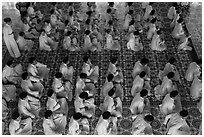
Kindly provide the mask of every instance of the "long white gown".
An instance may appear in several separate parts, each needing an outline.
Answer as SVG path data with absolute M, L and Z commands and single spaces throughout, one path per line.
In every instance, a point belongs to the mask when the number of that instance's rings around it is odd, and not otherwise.
M 202 96 L 202 82 L 198 77 L 194 77 L 194 79 L 191 85 L 190 90 L 190 96 L 191 94 L 192 98 L 196 99 L 200 99 L 198 98 Z
M 151 43 L 151 49 L 154 50 L 158 51 L 162 51 L 166 50 L 167 47 L 166 46 L 164 43 L 164 41 L 161 41 L 160 35 L 159 35 L 155 33 L 153 36 Z

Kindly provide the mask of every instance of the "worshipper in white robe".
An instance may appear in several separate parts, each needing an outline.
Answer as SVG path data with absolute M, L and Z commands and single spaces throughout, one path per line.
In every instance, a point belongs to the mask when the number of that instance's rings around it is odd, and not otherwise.
M 30 118 L 22 119 L 22 117 L 20 115 L 17 111 L 15 111 L 11 114 L 11 118 L 12 118 L 10 123 L 9 124 L 9 131 L 10 135 L 31 135 L 32 133 L 32 119 Z
M 117 127 L 115 127 L 117 120 L 115 117 L 112 117 L 110 112 L 109 111 L 105 111 L 100 117 L 97 124 L 95 129 L 94 131 L 94 135 L 112 135 L 112 131 L 117 129 Z M 110 126 L 111 121 L 113 123 L 113 127 Z
M 144 17 L 143 15 L 143 20 L 145 20 L 149 19 L 149 16 L 151 15 L 149 15 L 152 10 L 153 10 L 152 3 L 153 5 L 153 2 L 149 2 L 147 6 L 146 4 L 145 10 Z
M 184 37 L 180 39 L 179 43 L 181 44 L 178 45 L 178 49 L 186 50 L 190 50 L 191 52 L 192 48 L 191 46 L 188 46 L 189 42 L 189 38 L 191 38 L 191 36 L 187 36 L 189 37 Z
M 161 105 L 159 105 L 160 108 L 162 113 L 164 116 L 168 115 L 172 113 L 175 113 L 175 109 L 175 108 L 178 109 L 178 110 L 176 110 L 177 111 L 180 110 L 182 108 L 177 108 L 181 106 L 175 106 L 177 105 L 181 105 L 180 98 L 180 97 L 177 90 L 175 90 L 171 92 L 166 95 L 163 100 Z
M 32 25 L 31 26 L 31 22 L 26 20 L 25 18 L 23 21 L 23 31 L 25 34 L 25 36 L 24 37 L 28 39 L 34 40 L 38 39 L 39 35 L 39 33 L 34 29 L 33 28 L 34 24 Z
M 6 23 L 3 27 L 3 38 L 7 48 L 11 57 L 15 58 L 19 58 L 21 55 L 20 50 L 19 52 L 18 46 L 14 38 L 14 33 L 12 29 L 12 25 L 11 27 L 12 23 L 11 18 L 5 18 L 4 21 Z
M 45 32 L 45 30 L 41 30 L 41 34 L 39 38 L 40 47 L 39 45 L 40 50 L 51 51 L 52 50 L 56 50 L 58 46 L 58 43 L 60 42 L 57 42 L 53 41 L 50 37 L 49 38 Z
M 91 51 L 96 51 L 97 49 L 92 43 L 90 36 L 91 32 L 90 30 L 86 30 L 85 32 L 84 39 L 84 44 L 83 48 L 84 52 Z
M 149 60 L 148 59 L 144 57 L 145 58 L 141 58 L 143 59 L 137 61 L 134 66 L 132 73 L 133 80 L 134 79 L 135 79 L 137 75 L 138 75 L 143 71 L 147 72 L 146 73 L 147 78 L 150 78 L 150 67 L 148 66 Z
M 155 118 L 151 115 L 138 114 L 140 115 L 136 115 L 133 119 L 132 132 L 133 135 L 153 135 L 153 131 L 151 126 L 150 124 L 154 119 Z
M 20 50 L 31 51 L 32 47 L 33 47 L 34 43 L 32 40 L 25 39 L 24 37 L 25 33 L 23 32 L 19 32 L 19 35 L 17 41 L 16 41 L 20 49 Z
M 193 81 L 194 77 L 196 77 L 200 76 L 201 72 L 201 69 L 199 65 L 202 64 L 202 60 L 198 60 L 195 62 L 191 62 L 189 65 L 187 70 L 185 74 L 185 79 L 188 81 Z
M 48 80 L 49 74 L 49 70 L 50 70 L 47 66 L 47 65 L 37 62 L 35 57 L 31 57 L 30 59 L 29 57 L 29 65 L 27 70 L 29 74 L 30 74 L 32 79 L 36 81 L 41 80 Z
M 183 21 L 183 18 L 179 18 L 176 23 L 174 28 L 172 32 L 172 37 L 176 39 L 179 39 L 180 41 L 185 38 L 186 38 L 186 36 L 182 25 Z
M 146 105 L 147 105 L 146 103 L 148 99 L 147 97 L 148 93 L 149 92 L 145 89 L 142 90 L 138 93 L 136 93 L 131 103 L 130 108 L 129 108 L 133 116 L 136 115 L 143 113 L 143 111 Z
M 168 135 L 190 135 L 191 133 L 190 134 L 190 129 L 189 125 L 186 120 L 186 118 L 188 115 L 188 111 L 184 110 L 180 111 L 180 113 L 173 113 L 169 115 L 168 115 L 165 117 L 164 126 L 165 124 L 167 128 L 166 133 Z
M 171 23 L 170 24 L 170 28 L 174 28 L 176 26 L 177 22 L 181 16 L 181 14 L 180 16 L 181 12 L 176 6 L 175 11 L 176 9 L 176 13 Z
M 82 73 L 86 73 L 88 78 L 94 81 L 95 84 L 98 80 L 99 74 L 99 67 L 92 64 L 90 58 L 91 57 L 85 56 L 84 55 L 83 60 Z
M 96 105 L 94 104 L 94 100 L 93 95 L 92 97 L 89 93 L 89 91 L 84 91 L 80 93 L 79 96 L 77 96 L 74 102 L 75 110 L 75 112 L 79 112 L 83 115 L 88 117 L 89 118 L 93 117 L 95 113 L 95 109 Z
M 112 10 L 113 9 L 109 8 L 106 10 L 105 18 L 106 26 L 107 26 L 109 21 L 112 20 L 112 16 L 111 15 Z
M 175 1 L 170 8 L 169 8 L 167 16 L 170 20 L 173 20 L 176 15 L 176 11 L 177 3 Z
M 14 85 L 2 85 L 2 97 L 6 99 L 6 101 L 15 101 L 16 99 L 16 86 Z
M 66 117 L 62 115 L 60 116 L 55 117 L 53 116 L 53 112 L 51 110 L 47 110 L 44 115 L 43 124 L 43 128 L 45 136 L 46 135 L 60 135 L 64 134 L 65 131 L 64 130 L 67 123 Z
M 129 10 L 126 16 L 125 17 L 125 21 L 123 27 L 125 31 L 128 30 L 130 21 L 132 20 L 132 15 L 134 11 L 133 10 Z
M 106 37 L 105 35 L 106 39 L 106 43 L 104 47 L 105 49 L 110 50 L 114 50 L 113 46 L 114 44 L 113 36 L 111 34 L 111 30 L 109 29 L 107 30 L 106 31 Z
M 50 12 L 51 16 L 50 17 L 50 22 L 52 26 L 53 27 L 57 27 L 58 30 L 59 28 L 59 30 L 64 28 L 64 22 L 63 24 L 60 20 L 60 17 L 62 20 L 62 15 L 59 11 L 58 13 L 59 9 L 58 11 L 56 7 L 55 9 L 51 9 Z
M 164 80 L 162 79 L 170 72 L 174 72 L 175 75 L 174 76 L 172 79 L 172 80 L 181 82 L 179 73 L 175 65 L 174 65 L 176 61 L 177 60 L 173 57 L 170 57 L 170 58 L 166 64 L 163 71 L 160 70 L 159 72 L 159 76 L 158 76 L 160 80 Z
M 129 23 L 128 33 L 130 34 L 134 32 L 135 30 L 136 32 L 135 24 L 135 20 L 133 18 Z
M 116 57 L 111 57 L 110 60 L 109 66 L 107 74 L 113 74 L 114 76 L 114 81 L 119 82 L 123 82 L 123 74 L 121 69 L 118 65 L 118 58 Z
M 87 80 L 87 75 L 85 73 L 81 73 L 77 80 L 76 84 L 75 93 L 75 97 L 79 95 L 86 86 L 85 82 L 89 80 Z
M 194 77 L 193 81 L 190 88 L 190 94 L 193 99 L 198 100 L 201 96 L 202 98 L 202 82 L 198 77 Z
M 165 40 L 162 40 L 160 36 L 162 34 L 161 30 L 159 30 L 155 32 L 152 39 L 150 46 L 152 50 L 161 51 L 163 51 L 167 49 L 167 46 L 165 44 Z
M 72 65 L 71 67 L 69 63 L 70 63 L 68 56 L 67 58 L 66 56 L 63 60 L 63 61 L 60 66 L 59 73 L 60 71 L 63 75 L 63 79 L 65 80 L 69 80 L 72 81 L 73 79 L 73 74 L 75 71 Z
M 79 49 L 79 47 L 77 45 L 77 39 L 75 38 L 71 38 L 71 34 L 72 35 L 71 31 L 67 31 L 64 38 L 63 43 L 63 47 L 65 50 L 74 51 L 78 51 Z
M 15 66 L 14 65 L 12 60 L 9 60 L 3 69 L 2 76 L 3 83 L 6 84 L 11 83 L 16 84 L 20 83 L 21 79 L 21 74 L 23 73 L 23 69 L 21 64 L 19 64 Z
M 170 72 L 167 74 L 168 75 L 164 77 L 162 81 L 162 84 L 161 85 L 157 85 L 154 89 L 155 93 L 155 95 L 158 99 L 160 96 L 164 96 L 169 93 L 174 89 L 174 86 L 171 79 L 175 76 L 175 73 L 174 72 Z
M 149 29 L 147 33 L 147 39 L 151 40 L 153 36 L 156 32 L 156 24 L 155 24 L 157 20 L 155 19 L 157 18 L 153 18 L 150 22 L 149 26 L 148 27 Z
M 48 36 L 49 34 L 50 36 L 52 29 L 52 28 L 49 20 L 45 20 L 44 23 L 44 27 L 43 28 Z
M 27 7 L 27 12 L 28 16 L 32 17 L 30 18 L 35 17 L 36 13 L 35 15 L 35 11 L 33 7 L 34 6 L 31 2 L 28 8 Z
M 96 50 L 97 51 L 101 51 L 102 49 L 100 41 L 98 41 L 97 36 L 93 35 L 92 36 L 92 44 L 94 48 L 95 46 Z M 92 32 L 92 34 L 93 34 L 93 33 Z
M 139 37 L 140 33 L 139 31 L 134 31 L 134 32 L 130 34 L 128 43 L 127 44 L 127 48 L 132 50 L 136 52 L 141 51 L 139 50 L 143 50 L 143 46 L 141 42 L 140 35 Z

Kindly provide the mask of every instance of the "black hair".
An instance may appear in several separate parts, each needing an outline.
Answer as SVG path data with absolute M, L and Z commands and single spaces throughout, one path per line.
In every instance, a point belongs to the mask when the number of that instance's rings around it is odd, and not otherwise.
M 154 18 L 149 22 L 153 24 L 158 20 L 155 18 Z
M 41 33 L 44 32 L 46 32 L 45 29 L 41 29 Z
M 73 11 L 69 11 L 69 16 L 72 16 L 74 12 Z
M 113 25 L 113 21 L 111 20 L 109 20 L 108 23 L 109 25 Z
M 113 65 L 114 64 L 117 62 L 118 58 L 116 57 L 111 57 L 110 61 Z
M 50 97 L 53 95 L 54 91 L 55 90 L 49 89 L 47 92 L 47 96 Z
M 83 58 L 83 62 L 86 63 L 88 61 L 89 57 L 88 56 L 84 56 Z
M 155 14 L 155 10 L 153 8 L 153 11 L 152 9 L 150 13 L 148 14 L 153 15 Z
M 87 74 L 85 73 L 81 73 L 80 76 L 80 78 L 87 78 Z
M 53 112 L 51 110 L 47 110 L 46 112 L 45 110 L 44 117 L 47 119 L 51 116 Z
M 152 122 L 154 119 L 155 118 L 151 115 L 146 115 L 144 118 L 144 120 L 148 122 Z
M 73 118 L 74 120 L 78 120 L 82 118 L 82 114 L 79 112 L 73 114 Z
M 23 80 L 27 79 L 28 75 L 28 72 L 23 72 L 25 73 L 22 73 L 21 77 Z
M 172 90 L 174 91 L 170 92 L 170 97 L 173 98 L 177 96 L 178 95 L 178 91 L 176 90 Z
M 63 63 L 67 63 L 68 61 L 68 56 L 63 59 Z
M 133 2 L 127 2 L 127 4 L 129 7 L 133 5 Z
M 178 23 L 182 23 L 183 22 L 183 18 L 180 17 L 177 21 Z
M 57 3 L 55 2 L 51 2 L 51 5 L 55 6 Z
M 108 90 L 108 94 L 111 98 L 115 93 L 115 88 L 112 88 L 109 92 Z
M 145 65 L 149 63 L 149 60 L 148 59 L 144 57 L 144 58 L 141 59 L 140 62 L 142 65 Z
M 88 11 L 85 13 L 89 16 L 92 16 L 90 15 L 94 12 L 90 11 Z
M 171 58 L 167 61 L 171 64 L 172 64 L 176 62 L 176 59 L 173 57 L 169 57 Z
M 87 35 L 89 35 L 91 33 L 90 30 L 86 30 L 85 33 Z
M 63 74 L 61 72 L 57 72 L 55 75 L 56 78 L 62 78 Z
M 112 81 L 114 77 L 114 75 L 113 74 L 109 74 L 107 77 L 108 82 Z
M 140 96 L 143 97 L 147 96 L 148 92 L 146 89 L 142 89 L 140 92 Z
M 167 74 L 167 78 L 170 79 L 174 77 L 175 75 L 175 73 L 174 72 L 170 72 Z
M 88 93 L 84 91 L 80 93 L 79 97 L 82 99 L 87 99 L 88 97 Z
M 153 5 L 155 3 L 153 2 L 149 2 L 149 5 Z
M 134 25 L 135 22 L 133 18 L 129 23 L 129 25 Z
M 13 64 L 13 60 L 9 60 L 7 63 L 7 66 L 11 66 Z
M 105 119 L 106 120 L 110 118 L 111 114 L 109 111 L 105 111 L 105 113 L 104 111 L 102 115 L 103 119 Z
M 12 119 L 15 120 L 16 120 L 20 115 L 18 111 L 14 111 L 11 116 Z
M 24 36 L 25 34 L 22 30 L 20 33 L 19 31 L 19 36 Z
M 33 64 L 32 63 L 36 60 L 36 57 L 30 57 L 29 59 L 29 63 Z
M 140 78 L 141 78 L 145 77 L 146 73 L 147 72 L 143 71 L 139 74 Z
M 179 6 L 178 5 L 177 2 L 173 2 L 172 6 L 175 7 Z
M 66 36 L 71 36 L 72 32 L 71 31 L 67 31 Z
M 54 14 L 55 10 L 53 9 L 51 9 L 50 12 L 50 14 Z
M 85 21 L 85 24 L 89 25 L 91 21 L 92 20 L 88 19 Z
M 8 18 L 4 18 L 4 22 L 6 23 L 11 22 L 11 18 L 7 17 Z
M 20 99 L 25 99 L 27 96 L 27 92 L 21 92 L 19 96 Z
M 137 30 L 138 31 L 134 31 L 134 35 L 136 36 L 140 35 L 140 32 Z
M 180 116 L 184 117 L 188 116 L 188 111 L 187 110 L 184 110 L 180 111 L 179 115 L 180 113 Z
M 107 10 L 107 13 L 111 13 L 112 11 L 109 7 Z
M 202 63 L 202 59 L 198 59 L 194 62 L 196 62 L 196 64 L 201 65 Z
M 111 29 L 106 29 L 106 33 L 108 33 L 108 35 L 111 31 Z
M 37 19 L 37 20 L 38 25 L 41 21 L 40 19 Z
M 128 13 L 128 14 L 132 15 L 134 12 L 133 10 L 129 10 Z
M 114 2 L 108 2 L 109 6 L 112 7 L 114 6 Z
M 163 31 L 159 30 L 157 32 L 158 35 L 162 34 L 162 32 Z
M 67 26 L 69 22 L 69 20 L 65 20 L 65 26 Z

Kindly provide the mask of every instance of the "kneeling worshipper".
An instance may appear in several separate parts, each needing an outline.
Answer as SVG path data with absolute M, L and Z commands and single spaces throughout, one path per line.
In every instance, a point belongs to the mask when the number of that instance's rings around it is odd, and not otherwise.
M 18 111 L 14 111 L 11 115 L 11 122 L 9 124 L 9 131 L 10 135 L 31 135 L 32 133 L 32 119 L 29 117 L 25 118 L 21 117 Z
M 25 51 L 31 51 L 32 47 L 33 49 L 34 42 L 32 40 L 26 39 L 25 39 L 24 35 L 25 37 L 25 33 L 23 32 L 19 32 L 19 35 L 17 41 L 16 41 L 20 49 L 20 50 Z
M 83 58 L 83 62 L 82 73 L 86 73 L 89 79 L 93 80 L 95 84 L 98 80 L 99 74 L 99 67 L 92 64 L 90 58 L 88 56 L 84 56 Z
M 21 92 L 19 96 L 18 107 L 19 113 L 23 116 L 27 118 L 27 117 L 31 117 L 33 119 L 37 117 L 39 117 L 39 112 L 41 108 L 41 105 L 39 99 L 33 96 L 27 94 L 29 93 L 26 92 Z
M 162 34 L 161 30 L 159 30 L 154 33 L 150 46 L 151 44 L 151 49 L 154 50 L 159 51 L 163 51 L 167 49 L 167 45 L 165 44 L 165 40 L 162 40 L 161 38 L 161 34 Z
M 3 98 L 7 101 L 15 101 L 16 99 L 16 86 L 14 85 L 2 85 L 2 98 Z
M 190 90 L 190 94 L 193 99 L 197 100 L 202 97 L 202 82 L 201 77 L 202 79 L 201 75 L 199 79 L 199 77 L 195 76 L 191 85 Z
M 190 135 L 191 133 L 190 128 L 190 124 L 188 123 L 186 119 L 188 115 L 188 111 L 187 110 L 183 110 L 178 113 L 173 113 L 169 115 L 168 114 L 165 118 L 164 125 L 166 125 L 167 128 L 166 133 L 168 135 Z
M 150 126 L 151 122 L 155 119 L 154 118 L 153 116 L 149 114 L 148 115 L 142 114 L 138 114 L 140 115 L 135 115 L 134 119 L 133 117 L 132 133 L 134 135 L 153 135 L 153 131 L 151 125 Z
M 182 110 L 181 99 L 181 98 L 177 90 L 175 90 L 171 92 L 166 95 L 163 100 L 161 105 L 159 105 L 161 111 L 164 116 L 168 115 L 172 113 L 180 112 Z
M 75 113 L 74 113 L 70 120 L 69 124 L 68 135 L 79 135 L 83 134 L 81 135 L 88 134 L 90 131 L 88 118 L 85 116 L 84 116 L 79 112 Z
M 96 126 L 94 133 L 94 135 L 117 135 L 117 117 L 115 117 L 115 116 L 110 113 L 112 112 L 106 111 L 100 116 L 100 117 Z
M 21 74 L 23 73 L 23 69 L 21 64 L 19 64 L 15 66 L 13 62 L 13 60 L 9 60 L 3 69 L 2 76 L 3 84 L 11 84 L 9 83 L 14 84 L 19 84 L 21 80 Z
M 94 104 L 94 100 L 93 95 L 92 97 L 89 93 L 89 91 L 84 91 L 80 93 L 79 96 L 77 96 L 74 102 L 75 112 L 79 112 L 83 115 L 88 117 L 89 118 L 93 117 L 95 114 L 95 109 L 96 105 Z
M 65 127 L 67 123 L 67 121 L 66 116 L 62 115 L 56 115 L 54 116 L 53 112 L 51 110 L 47 110 L 44 115 L 43 124 L 43 128 L 45 136 L 46 135 L 61 135 L 65 134 Z
M 200 76 L 201 72 L 201 68 L 202 67 L 198 66 L 202 64 L 202 60 L 198 60 L 195 62 L 191 62 L 189 65 L 187 70 L 185 74 L 185 79 L 188 81 L 193 81 L 194 77 L 196 77 Z
M 57 42 L 53 40 L 49 37 L 47 35 L 45 32 L 45 30 L 41 30 L 41 34 L 39 38 L 39 44 L 40 42 L 39 46 L 40 50 L 50 51 L 55 50 L 57 49 L 59 42 Z
M 48 80 L 49 74 L 49 70 L 51 70 L 47 67 L 48 66 L 41 63 L 37 62 L 35 57 L 31 57 L 30 59 L 29 57 L 29 65 L 27 70 L 28 72 L 31 76 L 31 77 L 34 81 L 41 80 L 41 81 L 44 80 Z
M 56 92 L 57 96 L 61 98 L 65 98 L 69 100 L 70 102 L 72 99 L 72 87 L 70 81 L 65 81 L 61 78 L 63 78 L 63 74 L 61 72 L 57 72 L 55 75 L 55 77 L 53 81 L 52 86 L 53 90 Z
M 131 33 L 130 34 L 129 39 L 127 44 L 127 48 L 132 50 L 136 52 L 137 52 L 141 50 L 143 50 L 143 46 L 141 42 L 140 35 L 139 37 L 140 33 L 139 31 L 135 31 Z

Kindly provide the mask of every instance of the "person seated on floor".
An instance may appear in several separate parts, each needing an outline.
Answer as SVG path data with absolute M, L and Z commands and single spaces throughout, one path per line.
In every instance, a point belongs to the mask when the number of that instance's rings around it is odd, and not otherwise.
M 196 76 L 197 77 L 194 77 L 193 81 L 190 88 L 190 94 L 193 99 L 197 100 L 201 98 L 202 96 L 202 80 L 200 79 L 201 77 L 200 78 Z
M 9 124 L 9 131 L 10 135 L 31 135 L 32 133 L 32 119 L 29 117 L 25 119 L 23 119 L 20 115 L 18 111 L 14 111 L 11 115 L 11 122 Z
M 29 23 L 25 18 L 23 21 L 23 31 L 25 34 L 25 38 L 29 39 L 34 40 L 38 39 L 39 36 L 38 36 L 36 31 L 32 29 L 31 25 Z
M 164 96 L 169 93 L 174 89 L 174 85 L 173 84 L 172 79 L 175 75 L 175 73 L 174 72 L 170 72 L 167 74 L 168 75 L 164 77 L 162 81 L 162 84 L 161 85 L 157 85 L 154 89 L 155 93 L 155 96 L 158 98 L 162 96 Z
M 151 122 L 155 119 L 154 118 L 151 114 L 146 115 L 142 114 L 138 114 L 140 115 L 136 115 L 133 119 L 132 132 L 133 135 L 153 135 L 153 131 L 151 126 Z
M 110 113 L 112 112 L 106 111 L 100 116 L 100 117 L 97 124 L 95 129 L 94 131 L 94 135 L 111 135 L 115 134 L 116 131 L 117 133 L 117 125 L 116 127 L 117 121 L 117 117 L 115 117 Z M 112 124 L 114 126 L 111 126 L 111 122 Z
M 134 66 L 132 73 L 133 80 L 134 79 L 135 79 L 137 75 L 139 75 L 142 71 L 146 71 L 145 72 L 147 76 L 147 78 L 150 78 L 150 67 L 148 66 L 149 60 L 148 59 L 144 57 L 145 58 L 141 58 L 143 59 L 137 61 Z
M 172 6 L 169 8 L 167 16 L 170 20 L 173 20 L 175 18 L 176 14 L 176 7 L 179 5 L 175 2 L 173 2 Z
M 50 35 L 52 30 L 52 27 L 49 20 L 45 20 L 44 23 L 43 29 L 44 29 L 47 35 Z
M 201 72 L 201 67 L 200 67 L 202 64 L 202 59 L 199 59 L 194 62 L 191 62 L 189 65 L 187 70 L 185 74 L 185 79 L 188 81 L 193 81 L 194 78 L 200 76 Z
M 60 42 L 57 42 L 53 41 L 50 37 L 46 36 L 48 35 L 46 34 L 44 29 L 42 29 L 41 32 L 41 34 L 39 38 L 39 46 L 40 50 L 51 51 L 52 50 L 56 50 L 58 46 L 58 43 Z
M 100 108 L 102 111 L 103 112 L 107 111 L 112 112 L 110 113 L 116 117 L 122 117 L 122 103 L 121 99 L 117 96 L 116 95 L 116 90 L 113 88 L 112 88 L 105 97 L 104 102 L 103 100 L 103 104 L 101 104 Z
M 98 80 L 99 74 L 99 67 L 92 64 L 91 61 L 90 57 L 88 56 L 84 56 L 83 59 L 82 73 L 86 73 L 88 78 L 94 81 L 95 84 Z
M 165 44 L 165 40 L 162 40 L 161 37 L 162 31 L 161 30 L 157 30 L 154 34 L 150 45 L 152 46 L 150 46 L 152 50 L 161 51 L 163 51 L 167 49 L 167 46 Z
M 135 24 L 135 20 L 133 18 L 129 23 L 128 34 L 129 32 L 129 34 L 134 32 L 135 30 L 136 32 Z
M 182 25 L 183 21 L 183 18 L 180 17 L 177 21 L 174 28 L 172 32 L 172 37 L 176 39 L 179 39 L 180 40 L 185 38 L 186 36 Z
M 182 109 L 181 102 L 181 98 L 177 90 L 174 90 L 172 91 L 165 96 L 163 100 L 161 105 L 159 105 L 161 111 L 164 116 L 168 115 L 172 113 L 180 112 Z
M 34 4 L 33 6 L 32 1 L 29 5 L 29 7 L 27 9 L 27 13 L 30 18 L 34 18 L 36 15 L 35 16 Z
M 65 98 L 57 98 L 57 96 L 55 92 L 51 89 L 50 88 L 47 92 L 48 99 L 46 104 L 47 110 L 51 110 L 53 112 L 53 116 L 55 117 L 64 115 L 67 119 L 68 113 L 68 104 Z
M 79 96 L 79 95 L 86 86 L 86 82 L 85 84 L 86 81 L 90 82 L 92 81 L 87 79 L 87 74 L 83 73 L 81 73 L 77 80 L 76 84 L 75 93 L 75 97 L 78 96 Z
M 141 42 L 140 36 L 140 32 L 138 31 L 134 31 L 134 32 L 130 34 L 128 43 L 127 44 L 127 48 L 132 50 L 136 52 L 139 52 L 137 51 L 143 50 L 143 46 Z
M 100 27 L 98 25 L 94 24 L 93 29 L 93 33 L 91 33 L 95 35 L 97 40 L 99 44 L 98 44 L 100 48 L 99 49 L 98 47 L 98 51 L 101 51 L 100 47 L 101 49 L 102 47 L 101 46 L 103 42 L 103 37 L 100 31 Z
M 175 81 L 179 81 L 180 83 L 181 79 L 180 81 L 180 76 L 176 67 L 174 64 L 175 64 L 176 60 L 174 57 L 170 57 L 170 58 L 166 64 L 163 71 L 160 70 L 159 73 L 159 79 L 162 80 L 163 80 L 164 77 L 167 76 L 168 73 L 170 72 L 174 72 L 175 76 L 174 74 L 174 77 L 171 79 Z
M 113 38 L 111 34 L 111 30 L 109 29 L 107 29 L 106 32 L 106 37 L 105 35 L 106 39 L 106 43 L 104 47 L 105 49 L 110 50 L 114 50 L 113 46 L 114 44 Z
M 79 96 L 77 96 L 74 102 L 75 112 L 79 112 L 83 115 L 88 117 L 89 118 L 93 117 L 95 114 L 95 109 L 96 105 L 94 103 L 94 99 L 92 95 L 88 93 L 90 92 L 88 91 L 84 91 L 80 93 Z
M 167 127 L 166 134 L 169 135 L 190 135 L 191 133 L 190 134 L 191 130 L 190 132 L 190 126 L 186 119 L 187 119 L 188 113 L 188 111 L 187 110 L 183 110 L 177 113 L 174 113 L 170 114 L 165 117 L 164 125 Z
M 17 41 L 16 41 L 20 49 L 20 50 L 31 51 L 32 48 L 34 44 L 35 43 L 31 40 L 25 39 L 25 33 L 23 32 L 19 32 L 19 35 Z
M 16 99 L 16 86 L 14 85 L 3 85 L 2 83 L 2 98 L 4 98 L 7 102 L 11 101 L 15 101 Z
M 6 64 L 4 68 L 3 69 L 2 76 L 3 84 L 7 84 L 11 83 L 12 84 L 16 84 L 20 83 L 21 79 L 21 74 L 23 73 L 23 69 L 21 64 L 19 64 L 15 66 L 13 62 L 13 60 L 9 60 Z
M 155 34 L 157 30 L 156 27 L 156 23 L 157 19 L 156 18 L 152 18 L 154 19 L 150 20 L 150 23 L 148 27 L 149 28 L 147 34 L 147 39 L 151 40 L 154 35 Z
M 73 66 L 70 65 L 70 62 L 68 56 L 64 58 L 60 66 L 59 71 L 60 72 L 63 74 L 63 79 L 65 80 L 69 80 L 71 82 L 73 79 L 73 74 L 75 71 L 73 67 Z
M 149 2 L 145 7 L 145 12 L 143 18 L 143 19 L 145 22 L 148 18 L 149 20 L 150 14 L 150 13 L 153 9 L 152 4 L 153 6 L 153 2 Z
M 134 12 L 132 9 L 128 11 L 127 15 L 125 15 L 125 19 L 123 27 L 126 32 L 129 28 L 129 25 L 132 19 L 132 15 Z
M 192 47 L 187 45 L 189 44 L 189 38 L 191 38 L 190 34 L 189 36 L 184 37 L 180 39 L 178 47 L 178 49 L 186 50 L 190 50 L 191 52 L 192 48 Z
M 84 52 L 91 51 L 96 51 L 97 50 L 95 46 L 93 46 L 91 40 L 90 36 L 91 32 L 90 30 L 86 30 L 85 32 L 84 39 L 84 43 L 83 50 Z
M 42 80 L 40 81 L 44 80 L 48 80 L 49 75 L 49 71 L 50 69 L 46 66 L 48 65 L 45 65 L 39 62 L 37 62 L 36 57 L 33 57 L 29 58 L 29 63 L 27 71 L 29 74 L 30 76 L 31 74 L 31 79 L 35 81 Z
M 73 97 L 72 92 L 72 86 L 70 82 L 71 81 L 63 81 L 63 74 L 61 72 L 57 72 L 55 75 L 55 77 L 53 81 L 52 86 L 53 90 L 54 90 L 58 97 L 63 98 L 65 98 L 69 100 L 70 102 L 72 99 L 72 95 Z
M 121 45 L 119 41 L 120 41 L 120 37 L 116 35 L 116 31 L 115 33 L 115 36 L 113 38 L 113 43 L 114 41 L 113 45 L 113 49 L 117 51 L 120 51 L 121 49 Z
M 66 50 L 72 51 L 76 51 L 77 50 L 77 46 L 76 48 L 72 43 L 72 40 L 71 35 L 72 35 L 71 31 L 67 31 L 67 33 L 65 35 L 63 42 L 63 48 Z
M 171 24 L 170 22 L 170 28 L 174 28 L 176 26 L 177 22 L 179 19 L 180 17 L 181 19 L 181 13 L 182 15 L 181 11 L 178 6 L 176 8 L 175 6 L 176 14 L 174 15 L 174 19 L 173 17 Z
M 123 82 L 123 76 L 121 68 L 118 66 L 118 58 L 116 57 L 111 57 L 110 60 L 108 71 L 107 75 L 108 74 L 113 74 L 114 76 L 114 81 L 119 82 Z
M 61 135 L 65 133 L 65 127 L 67 123 L 66 117 L 64 116 L 59 116 L 55 117 L 53 116 L 53 112 L 50 110 L 46 110 L 48 111 L 45 111 L 44 115 L 43 124 L 42 124 L 45 136 L 46 135 Z
M 132 116 L 136 115 L 141 114 L 143 113 L 144 109 L 146 106 L 147 105 L 149 105 L 149 99 L 147 98 L 148 92 L 146 89 L 141 90 L 139 93 L 136 93 L 132 101 L 130 106 L 130 110 L 132 114 Z
M 63 29 L 64 27 L 64 23 L 63 23 L 57 18 L 60 18 L 61 15 L 59 14 L 57 15 L 55 11 L 57 11 L 55 9 L 51 9 L 50 12 L 51 16 L 50 17 L 50 22 L 52 27 L 57 27 L 59 29 Z
M 106 10 L 105 17 L 105 23 L 106 21 L 105 25 L 107 26 L 109 21 L 112 20 L 111 12 L 112 12 L 111 8 L 109 8 Z

